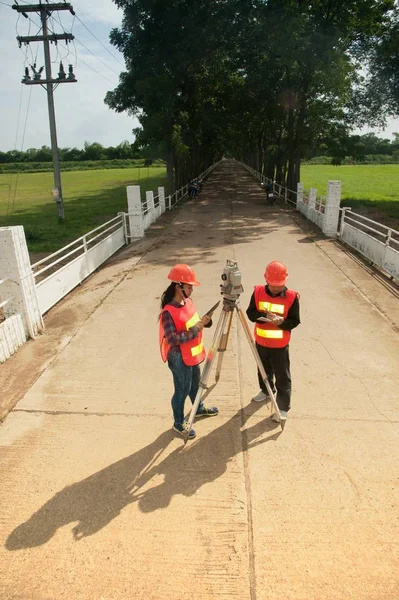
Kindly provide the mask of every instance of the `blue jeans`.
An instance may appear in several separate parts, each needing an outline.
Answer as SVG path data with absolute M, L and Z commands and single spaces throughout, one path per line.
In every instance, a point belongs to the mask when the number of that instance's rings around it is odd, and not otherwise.
M 187 366 L 183 361 L 180 351 L 172 347 L 168 355 L 168 366 L 172 372 L 175 390 L 171 400 L 175 426 L 183 423 L 184 419 L 184 405 L 188 395 L 192 403 L 194 403 L 199 386 L 200 378 L 200 365 L 191 366 Z M 199 408 L 201 409 L 203 406 L 201 401 Z

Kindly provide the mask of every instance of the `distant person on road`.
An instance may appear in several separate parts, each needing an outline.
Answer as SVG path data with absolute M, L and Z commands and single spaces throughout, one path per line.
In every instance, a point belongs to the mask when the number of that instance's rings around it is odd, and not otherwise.
M 254 334 L 257 349 L 273 393 L 277 392 L 276 398 L 279 409 L 281 420 L 286 420 L 290 409 L 291 393 L 291 380 L 289 350 L 289 344 L 292 330 L 300 324 L 299 295 L 296 291 L 287 288 L 285 284 L 288 276 L 286 266 L 278 261 L 273 261 L 267 265 L 265 272 L 266 285 L 259 285 L 255 287 L 246 313 L 250 321 L 255 323 Z M 258 369 L 259 393 L 251 399 L 256 402 L 268 400 L 268 392 Z M 278 414 L 273 414 L 273 421 L 279 422 Z
M 193 286 L 201 285 L 196 279 L 194 271 L 187 264 L 176 264 L 168 274 L 168 279 L 172 282 L 161 296 L 161 312 L 159 318 L 159 339 L 161 355 L 164 362 L 167 362 L 173 376 L 174 386 L 174 393 L 171 400 L 174 421 L 172 429 L 184 437 L 188 429 L 188 425 L 184 418 L 184 404 L 188 395 L 193 404 L 199 388 L 200 376 L 200 363 L 204 361 L 206 355 L 202 339 L 202 328 L 212 326 L 212 319 L 206 315 L 200 319 L 191 297 Z M 201 401 L 195 417 L 216 416 L 219 412 L 216 407 L 205 407 Z M 192 440 L 196 435 L 195 430 L 191 429 L 188 437 Z
M 198 187 L 196 186 L 194 181 L 189 180 L 188 183 L 188 194 L 191 199 L 195 199 L 198 194 Z

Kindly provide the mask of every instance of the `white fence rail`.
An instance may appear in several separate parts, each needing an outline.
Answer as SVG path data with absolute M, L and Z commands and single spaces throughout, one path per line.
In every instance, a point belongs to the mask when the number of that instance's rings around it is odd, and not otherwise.
M 125 244 L 125 223 L 123 215 L 119 215 L 52 254 L 32 265 L 32 270 L 35 278 L 37 295 L 42 316 L 62 298 L 78 285 L 94 271 L 113 254 Z
M 352 212 L 351 208 L 345 207 L 341 209 L 341 216 L 339 232 L 339 238 L 346 244 L 350 246 L 359 252 L 374 264 L 382 268 L 394 278 L 399 280 L 399 232 L 361 215 L 357 213 Z

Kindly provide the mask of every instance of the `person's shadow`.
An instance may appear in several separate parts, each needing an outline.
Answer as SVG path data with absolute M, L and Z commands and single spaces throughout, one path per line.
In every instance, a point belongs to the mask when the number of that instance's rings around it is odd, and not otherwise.
M 187 447 L 181 445 L 160 462 L 156 461 L 176 435 L 170 430 L 164 432 L 151 444 L 81 481 L 66 487 L 56 494 L 24 523 L 18 526 L 7 538 L 6 547 L 10 551 L 42 545 L 51 539 L 58 529 L 70 523 L 77 523 L 72 530 L 75 540 L 94 534 L 111 522 L 129 503 L 138 502 L 140 510 L 147 513 L 168 506 L 173 496 L 177 494 L 191 496 L 203 485 L 216 479 L 224 473 L 231 458 L 243 451 L 264 442 L 277 439 L 281 433 L 281 428 L 270 420 L 269 416 L 247 429 L 240 431 L 248 418 L 265 404 L 253 403 L 235 413 L 231 419 L 205 436 L 194 441 L 189 441 Z M 162 475 L 163 482 L 154 487 L 148 487 L 152 478 Z M 275 429 L 275 433 L 258 440 L 259 436 Z

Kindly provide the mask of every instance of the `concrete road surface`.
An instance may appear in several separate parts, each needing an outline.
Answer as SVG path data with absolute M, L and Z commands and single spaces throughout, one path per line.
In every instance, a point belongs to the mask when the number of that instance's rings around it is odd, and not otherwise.
M 46 319 L 47 330 L 39 340 L 29 343 L 0 369 L 4 406 L 17 403 L 0 428 L 0 600 L 207 600 L 398 600 L 398 457 L 399 387 L 398 300 L 396 294 L 335 243 L 316 235 L 308 223 L 280 207 L 267 207 L 259 186 L 234 162 L 224 161 L 207 181 L 200 197 L 159 220 L 144 241 L 124 252 L 52 310 Z M 161 294 L 168 284 L 167 273 L 175 262 L 186 262 L 194 267 L 201 284 L 193 297 L 201 314 L 219 299 L 220 276 L 227 258 L 238 260 L 243 277 L 242 309 L 246 309 L 254 285 L 262 283 L 265 264 L 275 258 L 288 264 L 290 286 L 301 293 L 301 324 L 293 333 L 291 347 L 293 386 L 292 408 L 284 431 L 270 419 L 269 405 L 250 402 L 258 390 L 255 364 L 239 321 L 235 317 L 220 381 L 209 400 L 220 408 L 220 416 L 196 422 L 197 438 L 185 446 L 173 431 L 170 404 L 172 381 L 168 367 L 161 362 L 157 345 L 157 319 Z M 211 329 L 204 334 L 208 348 L 212 337 Z

